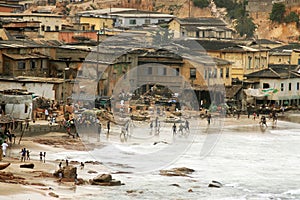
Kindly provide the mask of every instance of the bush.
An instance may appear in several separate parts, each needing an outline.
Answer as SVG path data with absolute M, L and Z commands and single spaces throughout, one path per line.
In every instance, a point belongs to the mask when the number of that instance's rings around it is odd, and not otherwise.
M 205 8 L 208 7 L 210 2 L 208 1 L 210 0 L 193 0 L 193 4 L 197 7 L 201 8 Z
M 288 13 L 290 14 L 288 15 L 284 18 L 284 22 L 288 23 L 292 22 L 296 22 L 298 25 L 299 21 L 299 15 L 297 13 L 293 12 L 290 12 L 292 13 Z
M 272 8 L 272 12 L 270 14 L 270 20 L 272 20 L 274 22 L 279 22 L 279 23 L 283 21 L 285 12 L 285 5 L 281 3 L 275 3 Z

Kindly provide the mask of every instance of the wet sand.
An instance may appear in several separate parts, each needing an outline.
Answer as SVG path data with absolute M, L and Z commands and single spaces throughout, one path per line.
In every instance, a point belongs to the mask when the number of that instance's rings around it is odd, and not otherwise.
M 57 133 L 54 132 L 42 135 L 36 135 L 31 137 L 25 136 L 21 142 L 21 144 L 14 144 L 7 150 L 7 156 L 0 163 L 9 162 L 12 164 L 5 169 L 0 171 L 0 174 L 6 175 L 10 172 L 13 176 L 12 180 L 0 180 L 0 199 L 26 199 L 26 195 L 32 199 L 57 199 L 55 196 L 55 192 L 61 193 L 64 190 L 71 190 L 77 187 L 85 187 L 83 186 L 76 186 L 74 182 L 58 183 L 56 178 L 52 176 L 53 172 L 58 169 L 58 163 L 62 161 L 64 166 L 65 164 L 64 160 L 57 160 L 56 154 L 63 152 L 72 152 L 76 151 L 81 152 L 86 152 L 86 146 L 82 144 L 80 139 L 74 139 L 69 137 L 64 133 Z M 247 132 L 247 127 L 252 127 L 251 130 L 259 130 L 259 119 L 253 120 L 252 116 L 248 117 L 242 114 L 239 120 L 231 117 L 222 119 L 224 127 L 238 129 L 242 132 Z M 107 168 L 99 163 L 87 162 L 85 165 L 84 169 L 80 169 L 80 160 L 69 160 L 69 163 L 77 167 L 78 173 L 78 177 L 87 180 L 90 178 L 94 177 L 98 174 L 107 172 Z M 20 164 L 24 163 L 20 161 L 20 150 L 25 147 L 31 151 L 31 159 L 26 161 L 25 163 L 33 163 L 35 165 L 34 169 L 28 169 L 20 168 Z M 46 159 L 45 163 L 40 161 L 39 152 L 46 152 Z M 201 119 L 200 123 L 203 127 L 208 125 L 206 119 Z M 268 119 L 268 125 L 272 128 L 272 122 Z M 212 126 L 216 119 L 212 118 Z M 87 173 L 90 171 L 94 171 L 94 173 Z M 113 135 L 117 133 L 110 133 Z M 17 138 L 16 143 L 19 142 Z

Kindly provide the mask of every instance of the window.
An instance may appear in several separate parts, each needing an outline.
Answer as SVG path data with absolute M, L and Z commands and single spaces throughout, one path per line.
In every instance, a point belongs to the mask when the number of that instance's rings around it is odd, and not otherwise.
M 291 91 L 292 87 L 292 83 L 289 83 L 289 91 Z
M 226 71 L 226 78 L 229 78 L 229 68 L 227 66 Z
M 194 68 L 190 68 L 190 79 L 196 79 L 196 69 Z
M 165 23 L 165 20 L 164 19 L 160 19 L 159 18 L 158 23 Z
M 45 25 L 42 25 L 41 28 L 42 31 L 45 31 Z
M 21 70 L 25 69 L 25 62 L 23 61 L 19 61 L 18 64 L 18 69 Z
M 35 69 L 36 67 L 36 61 L 30 61 L 30 69 Z
M 179 76 L 180 70 L 179 68 L 176 68 L 176 76 Z
M 205 70 L 204 73 L 204 79 L 207 79 L 207 70 Z
M 50 31 L 51 29 L 50 25 L 49 27 L 48 25 L 46 28 L 46 31 Z
M 146 74 L 151 75 L 152 73 L 152 67 L 148 67 L 148 73 Z
M 28 105 L 25 104 L 25 108 L 24 113 L 28 113 Z
M 164 68 L 159 67 L 158 70 L 158 75 L 162 76 L 166 76 L 167 74 L 167 68 L 163 67 Z
M 135 19 L 131 19 L 130 21 L 129 19 L 129 24 L 131 25 L 135 25 L 136 24 L 136 20 Z
M 223 68 L 220 68 L 220 78 L 223 78 Z
M 95 30 L 95 25 L 92 25 L 91 28 L 91 30 Z
M 284 91 L 284 83 L 281 83 L 281 91 Z
M 250 69 L 252 65 L 252 57 L 249 56 L 248 59 L 248 69 Z
M 59 26 L 55 26 L 55 30 L 58 31 L 59 31 Z
M 145 24 L 150 24 L 150 19 L 145 19 Z
M 299 82 L 297 82 L 296 88 L 298 91 L 300 87 Z
M 269 85 L 269 83 L 263 83 L 263 89 L 270 88 Z
M 213 74 L 213 78 L 217 78 L 217 68 L 215 68 Z

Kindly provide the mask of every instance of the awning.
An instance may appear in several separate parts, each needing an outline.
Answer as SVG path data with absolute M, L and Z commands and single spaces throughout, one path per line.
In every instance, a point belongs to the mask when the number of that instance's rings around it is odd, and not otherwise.
M 279 91 L 275 88 L 260 89 L 256 89 L 248 88 L 249 89 L 245 89 L 244 91 L 247 96 L 258 97 L 262 97 L 271 96 L 271 95 L 276 93 Z

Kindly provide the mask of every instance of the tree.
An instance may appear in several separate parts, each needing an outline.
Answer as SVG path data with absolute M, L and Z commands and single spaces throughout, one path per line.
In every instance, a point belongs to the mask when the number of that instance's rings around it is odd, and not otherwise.
M 253 22 L 251 18 L 247 17 L 243 17 L 237 20 L 237 22 L 238 22 L 236 26 L 237 33 L 238 31 L 240 35 L 241 36 L 246 35 L 247 38 L 249 38 L 253 37 L 255 29 L 256 29 L 256 25 Z
M 289 12 L 289 16 L 288 14 L 284 19 L 284 20 L 286 23 L 295 22 L 298 24 L 299 22 L 299 15 L 297 13 L 293 12 L 291 12 L 290 14 Z
M 209 0 L 193 0 L 194 5 L 197 7 L 204 8 L 208 7 L 210 3 Z
M 275 3 L 274 5 L 273 3 L 272 12 L 270 14 L 270 20 L 272 20 L 274 22 L 279 22 L 279 23 L 283 21 L 284 19 L 285 9 L 285 5 L 281 3 Z

